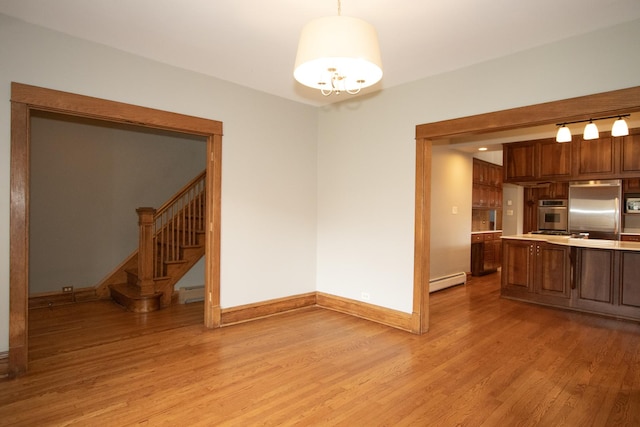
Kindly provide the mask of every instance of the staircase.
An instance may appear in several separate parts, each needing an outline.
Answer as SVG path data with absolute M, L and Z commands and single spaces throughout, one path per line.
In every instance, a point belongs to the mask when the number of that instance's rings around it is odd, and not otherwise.
M 139 247 L 96 287 L 97 296 L 105 298 L 111 297 L 117 303 L 134 312 L 150 312 L 172 304 L 174 286 L 205 254 L 205 227 L 206 207 L 205 192 L 206 170 L 195 178 L 158 209 L 145 207 L 137 209 L 139 221 Z

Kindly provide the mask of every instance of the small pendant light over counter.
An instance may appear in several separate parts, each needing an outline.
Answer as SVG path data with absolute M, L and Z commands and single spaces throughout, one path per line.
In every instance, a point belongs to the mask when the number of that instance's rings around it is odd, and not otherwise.
M 624 118 L 627 117 L 631 117 L 629 113 L 624 115 L 620 115 L 597 118 L 593 118 L 586 120 L 582 120 L 562 123 L 555 125 L 559 127 L 556 136 L 556 141 L 560 143 L 570 142 L 572 138 L 571 130 L 566 126 L 569 124 L 583 123 L 588 122 L 584 129 L 583 136 L 583 140 L 593 140 L 599 138 L 599 129 L 593 121 L 617 118 L 612 127 L 611 136 L 616 137 L 625 136 L 629 135 L 629 130 L 626 122 Z

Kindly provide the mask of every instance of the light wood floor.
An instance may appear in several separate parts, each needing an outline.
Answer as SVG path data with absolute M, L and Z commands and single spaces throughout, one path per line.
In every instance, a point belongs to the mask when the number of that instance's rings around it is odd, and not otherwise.
M 237 425 L 458 426 L 591 426 L 640 426 L 640 324 L 546 308 L 500 299 L 497 274 L 431 295 L 431 332 L 418 336 L 338 313 L 314 308 L 217 330 L 206 330 L 202 325 L 202 304 L 178 306 L 145 315 L 129 313 L 106 301 L 30 311 L 30 373 L 18 379 L 0 381 L 0 425 L 42 426 L 47 425 Z

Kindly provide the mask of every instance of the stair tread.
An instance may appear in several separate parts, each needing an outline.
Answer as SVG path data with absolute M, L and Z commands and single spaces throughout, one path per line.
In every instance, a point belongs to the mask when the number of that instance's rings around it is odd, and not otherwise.
M 139 293 L 139 289 L 127 283 L 122 283 L 118 284 L 109 285 L 109 288 L 113 291 L 115 291 L 128 298 L 133 299 L 151 299 L 156 298 L 162 294 L 161 292 L 157 292 L 152 295 L 146 296 L 141 296 Z

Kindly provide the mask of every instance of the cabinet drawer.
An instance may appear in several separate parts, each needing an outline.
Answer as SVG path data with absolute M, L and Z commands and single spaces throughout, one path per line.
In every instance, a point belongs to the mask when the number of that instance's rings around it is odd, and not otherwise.
M 471 243 L 483 242 L 483 235 L 481 234 L 472 234 L 471 237 Z
M 640 235 L 621 235 L 621 238 L 620 236 L 621 241 L 640 242 Z

